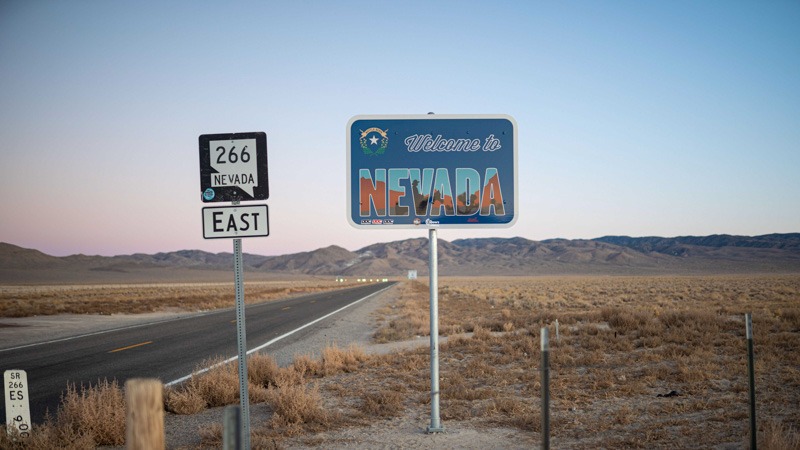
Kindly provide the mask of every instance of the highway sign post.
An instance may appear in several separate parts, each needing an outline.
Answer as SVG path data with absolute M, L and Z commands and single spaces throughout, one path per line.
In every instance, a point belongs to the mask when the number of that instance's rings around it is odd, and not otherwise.
M 517 185 L 517 127 L 514 118 L 506 115 L 430 115 L 402 115 L 356 116 L 349 121 L 346 132 L 347 152 L 347 222 L 356 228 L 369 229 L 416 228 L 428 229 L 429 238 L 430 336 L 431 378 L 431 421 L 426 430 L 430 433 L 443 432 L 439 409 L 438 322 L 438 268 L 437 229 L 442 228 L 486 228 L 509 227 L 516 223 L 518 206 Z
M 4 373 L 5 409 L 6 413 L 6 427 L 9 435 L 16 432 L 20 437 L 25 438 L 29 437 L 31 432 L 31 425 L 27 375 L 24 370 L 6 370 Z
M 243 270 L 243 257 L 241 238 L 248 237 L 269 236 L 268 205 L 240 205 L 240 201 L 265 200 L 269 198 L 266 133 L 262 132 L 208 134 L 199 136 L 201 198 L 205 202 L 231 202 L 232 206 L 209 207 L 203 208 L 203 230 L 205 239 L 233 238 L 234 275 L 236 302 L 238 365 L 241 417 L 240 424 L 243 448 L 250 449 L 250 429 L 248 379 L 247 375 L 245 313 Z

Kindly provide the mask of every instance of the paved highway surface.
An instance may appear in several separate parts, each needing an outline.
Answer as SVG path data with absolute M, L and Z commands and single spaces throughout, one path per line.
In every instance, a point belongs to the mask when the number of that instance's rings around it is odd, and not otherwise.
M 41 423 L 47 408 L 53 414 L 68 383 L 87 386 L 103 379 L 116 379 L 122 387 L 128 378 L 157 378 L 166 383 L 182 378 L 198 368 L 200 363 L 213 357 L 235 357 L 237 353 L 235 308 L 230 308 L 208 313 L 83 336 L 4 350 L 0 350 L 0 372 L 11 369 L 21 369 L 27 371 L 32 422 Z M 365 285 L 357 287 L 248 306 L 245 315 L 248 350 L 258 347 L 394 284 L 390 282 Z M 5 421 L 5 406 L 0 401 L 0 417 Z

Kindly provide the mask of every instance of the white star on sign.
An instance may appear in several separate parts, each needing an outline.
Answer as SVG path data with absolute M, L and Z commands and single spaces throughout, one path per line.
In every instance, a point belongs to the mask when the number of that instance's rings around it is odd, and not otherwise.
M 369 140 L 372 145 L 377 145 L 378 139 L 377 137 L 373 135 Z

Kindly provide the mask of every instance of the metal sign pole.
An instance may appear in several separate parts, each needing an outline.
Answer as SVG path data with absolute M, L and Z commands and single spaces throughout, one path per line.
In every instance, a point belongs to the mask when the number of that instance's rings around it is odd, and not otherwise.
M 754 362 L 753 330 L 752 327 L 752 313 L 746 313 L 745 315 L 748 356 L 749 399 L 750 407 L 749 411 L 750 421 L 750 450 L 757 450 L 757 431 L 756 410 L 755 387 Z
M 250 449 L 250 434 L 249 430 L 250 426 L 249 405 L 247 364 L 246 354 L 247 350 L 245 327 L 245 311 L 243 277 L 243 262 L 241 238 L 233 239 L 234 249 L 234 275 L 235 281 L 238 359 L 238 368 L 240 389 L 241 427 L 241 434 L 245 449 Z M 232 202 L 236 205 L 240 202 Z
M 541 411 L 542 423 L 541 438 L 542 436 L 542 450 L 550 450 L 550 416 L 549 412 L 550 397 L 549 380 L 550 376 L 549 371 L 549 332 L 546 326 L 541 329 L 541 355 L 542 359 L 541 374 L 542 400 L 542 407 Z
M 429 274 L 430 296 L 430 347 L 431 369 L 431 421 L 430 425 L 427 429 L 427 433 L 434 433 L 443 432 L 444 428 L 441 426 L 439 405 L 440 395 L 439 387 L 438 340 L 438 268 L 437 235 L 436 229 L 429 229 Z

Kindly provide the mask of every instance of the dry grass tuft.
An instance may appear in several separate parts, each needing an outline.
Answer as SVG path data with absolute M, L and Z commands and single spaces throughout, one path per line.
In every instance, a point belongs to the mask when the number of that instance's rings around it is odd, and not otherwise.
M 0 448 L 11 449 L 94 448 L 98 446 L 119 446 L 124 444 L 125 432 L 125 408 L 124 393 L 115 380 L 111 381 L 104 380 L 93 386 L 78 388 L 74 385 L 68 385 L 55 418 L 48 416 L 42 425 L 36 425 L 29 438 L 23 441 L 19 440 L 15 441 L 15 437 L 6 435 L 5 426 L 0 432 Z
M 84 432 L 76 432 L 70 427 L 59 427 L 51 422 L 47 422 L 41 425 L 37 425 L 32 431 L 31 436 L 23 440 L 15 435 L 8 435 L 5 425 L 0 426 L 0 448 L 10 450 L 51 450 L 55 448 L 74 449 L 88 449 L 95 448 L 97 445 L 92 435 Z
M 165 409 L 176 414 L 183 415 L 189 415 L 199 413 L 207 408 L 207 402 L 197 390 L 173 389 L 167 389 L 165 392 Z
M 256 353 L 248 356 L 247 365 L 248 379 L 251 384 L 265 387 L 276 386 L 280 376 L 280 369 L 277 363 L 273 357 L 266 354 Z
M 308 355 L 299 355 L 295 356 L 293 363 L 289 368 L 291 373 L 283 374 L 288 379 L 283 383 L 295 384 L 299 383 L 303 377 L 309 377 L 314 376 L 321 377 L 333 375 L 343 372 L 352 372 L 358 369 L 359 365 L 368 359 L 363 347 L 354 344 L 345 349 L 341 349 L 335 344 L 329 344 L 322 350 L 320 360 L 314 360 Z
M 472 338 L 478 340 L 488 341 L 492 339 L 493 336 L 490 330 L 483 327 L 479 325 L 475 325 L 473 329 L 473 333 Z
M 239 389 L 238 368 L 235 362 L 222 364 L 223 358 L 216 358 L 200 364 L 198 368 L 214 366 L 212 370 L 192 377 L 180 386 L 167 389 L 165 393 L 165 410 L 178 414 L 193 414 L 210 407 L 225 406 L 239 402 Z
M 292 385 L 271 389 L 267 402 L 273 409 L 274 413 L 268 426 L 274 430 L 282 430 L 291 435 L 295 434 L 301 430 L 323 430 L 331 423 L 332 415 L 322 407 L 322 403 L 318 388 L 314 386 L 298 385 Z
M 321 361 L 312 359 L 309 355 L 296 355 L 293 363 L 289 367 L 281 369 L 278 375 L 277 386 L 297 385 L 305 383 L 307 378 L 314 376 L 320 371 Z
M 399 391 L 390 389 L 381 389 L 374 392 L 367 392 L 363 394 L 361 408 L 365 414 L 378 417 L 395 417 L 405 410 L 403 399 L 403 395 Z
M 800 450 L 800 435 L 791 426 L 787 426 L 780 422 L 776 421 L 772 421 L 762 430 L 759 441 L 759 448 L 763 448 L 769 450 Z
M 640 330 L 644 328 L 652 318 L 652 316 L 643 311 L 634 310 L 617 306 L 604 307 L 600 311 L 600 315 L 603 321 L 607 322 L 610 327 L 616 331 L 625 334 Z
M 199 367 L 215 367 L 207 372 L 192 377 L 180 386 L 167 389 L 165 395 L 165 409 L 176 414 L 195 414 L 208 408 L 235 404 L 239 402 L 238 362 L 234 361 L 222 364 L 222 357 L 203 362 Z M 300 384 L 304 376 L 291 368 L 283 369 L 279 368 L 273 357 L 263 354 L 253 354 L 248 357 L 248 391 L 251 402 L 264 402 L 268 397 L 267 391 L 269 387 Z
M 61 405 L 57 415 L 56 422 L 59 429 L 70 428 L 75 434 L 86 433 L 99 445 L 123 445 L 125 435 L 125 407 L 124 392 L 119 386 L 116 380 L 110 382 L 104 380 L 95 386 L 86 388 L 81 386 L 80 390 L 74 385 L 68 386 L 66 393 L 62 396 Z
M 361 362 L 365 361 L 367 357 L 362 347 L 356 345 L 352 345 L 346 349 L 340 349 L 335 344 L 326 346 L 323 350 L 321 359 L 322 363 L 321 371 L 323 376 L 327 376 L 343 372 L 352 372 L 356 370 Z
M 202 445 L 206 447 L 217 448 L 222 448 L 223 444 L 223 435 L 224 429 L 222 424 L 218 423 L 213 423 L 209 426 L 199 428 L 198 432 Z

